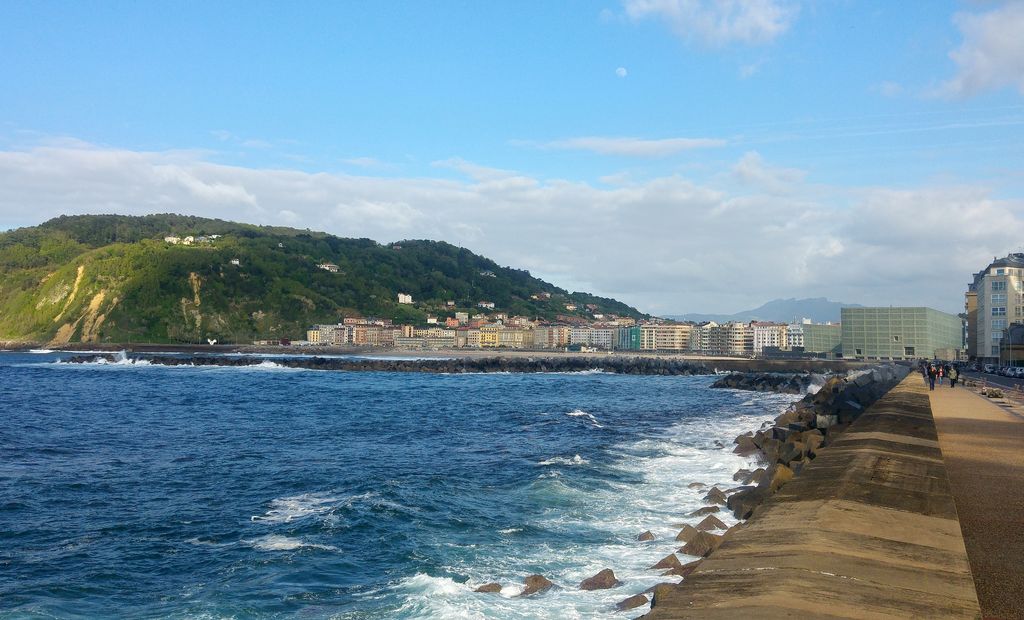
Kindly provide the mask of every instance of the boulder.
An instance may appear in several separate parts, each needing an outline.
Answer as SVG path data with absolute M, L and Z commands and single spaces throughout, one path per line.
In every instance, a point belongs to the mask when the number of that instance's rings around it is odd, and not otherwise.
M 827 415 L 817 414 L 815 421 L 815 427 L 819 429 L 826 429 L 838 424 L 838 416 L 834 415 Z
M 760 486 L 751 488 L 747 490 L 741 491 L 729 497 L 727 505 L 737 519 L 745 519 L 749 518 L 758 505 L 762 503 L 769 493 L 766 486 Z
M 701 517 L 719 512 L 722 509 L 717 505 L 710 506 L 706 506 L 698 509 L 688 514 L 687 516 L 692 517 Z
M 792 461 L 803 459 L 805 452 L 805 447 L 803 443 L 799 441 L 787 441 L 782 447 L 777 457 L 777 462 L 782 463 L 788 463 Z
M 502 585 L 496 582 L 492 582 L 480 586 L 474 590 L 474 592 L 485 593 L 499 593 L 502 589 Z
M 778 464 L 773 467 L 770 480 L 767 486 L 769 493 L 773 493 L 794 477 L 794 472 L 787 465 Z
M 752 472 L 750 470 L 743 468 L 745 469 L 740 469 L 734 473 L 733 478 L 734 481 L 742 481 L 749 476 Z
M 643 532 L 637 536 L 637 541 L 643 542 L 655 540 L 655 537 L 651 531 L 648 530 Z
M 622 584 L 616 578 L 612 570 L 607 568 L 602 570 L 593 576 L 583 580 L 579 585 L 579 589 L 588 591 L 612 588 Z
M 725 493 L 716 487 L 712 487 L 712 489 L 704 496 L 703 500 L 705 503 L 725 505 L 727 501 L 727 497 Z
M 722 537 L 708 532 L 701 532 L 695 536 L 678 551 L 687 555 L 702 557 L 706 557 L 721 545 L 722 541 Z
M 637 594 L 621 601 L 616 604 L 616 609 L 620 611 L 628 610 L 643 606 L 649 602 L 646 596 L 642 594 Z
M 753 471 L 750 476 L 744 482 L 745 485 L 760 485 L 762 481 L 766 476 L 766 470 L 763 468 L 759 468 Z
M 674 553 L 663 558 L 654 565 L 650 567 L 650 570 L 657 570 L 659 569 L 664 570 L 680 568 L 683 565 Z
M 674 575 L 673 576 L 685 577 L 692 573 L 698 567 L 702 560 L 698 560 L 684 564 L 678 568 L 667 571 L 662 576 Z
M 707 487 L 707 485 L 703 483 L 697 482 L 693 482 L 689 484 L 688 483 L 688 488 L 691 489 L 702 489 Z
M 743 456 L 748 456 L 757 452 L 758 450 L 758 446 L 751 437 L 745 436 L 737 437 L 736 446 L 733 451 L 733 453 Z
M 520 595 L 521 596 L 528 596 L 537 593 L 543 592 L 551 588 L 553 585 L 551 581 L 539 574 L 535 574 L 526 577 L 524 581 L 524 588 Z
M 675 536 L 675 541 L 688 542 L 695 536 L 700 532 L 697 529 L 691 525 L 687 525 L 689 524 L 683 526 L 679 533 Z
M 726 524 L 713 515 L 708 515 L 705 519 L 700 522 L 696 527 L 697 530 L 705 531 L 716 530 L 724 530 L 728 528 Z
M 765 439 L 761 448 L 762 456 L 762 460 L 768 464 L 771 464 L 776 462 L 783 443 L 776 439 Z

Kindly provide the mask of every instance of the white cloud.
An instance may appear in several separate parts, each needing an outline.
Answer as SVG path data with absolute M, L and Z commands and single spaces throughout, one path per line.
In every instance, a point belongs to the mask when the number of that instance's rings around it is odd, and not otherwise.
M 798 13 L 798 9 L 795 5 L 775 0 L 622 0 L 626 13 L 633 20 L 655 18 L 664 20 L 676 35 L 687 41 L 695 40 L 707 46 L 718 47 L 734 43 L 753 45 L 769 43 L 787 31 Z
M 743 183 L 771 193 L 784 193 L 793 189 L 804 180 L 807 172 L 799 169 L 791 168 L 772 167 L 766 164 L 760 154 L 755 151 L 751 151 L 744 154 L 738 162 L 733 166 L 732 173 L 734 177 Z
M 954 22 L 963 34 L 962 45 L 948 54 L 958 67 L 957 74 L 941 86 L 940 94 L 957 97 L 968 97 L 984 91 L 998 89 L 1008 86 L 1017 88 L 1024 95 L 1024 1 L 1010 1 L 990 11 L 981 13 L 957 13 L 954 17 Z
M 964 285 L 992 257 L 1016 249 L 1024 235 L 1024 202 L 995 199 L 988 187 L 854 188 L 810 186 L 801 171 L 772 164 L 751 152 L 713 176 L 718 181 L 701 185 L 678 175 L 606 185 L 559 179 L 544 179 L 455 159 L 438 163 L 467 175 L 466 179 L 388 178 L 223 166 L 181 153 L 143 152 L 68 145 L 0 151 L 0 227 L 35 224 L 60 214 L 177 212 L 262 224 L 286 225 L 387 242 L 408 238 L 441 239 L 464 246 L 504 264 L 524 268 L 567 288 L 614 296 L 651 312 L 737 311 L 777 297 L 824 296 L 862 304 L 928 305 L 954 311 L 961 305 Z
M 533 145 L 546 149 L 588 151 L 603 155 L 638 157 L 662 157 L 688 150 L 724 146 L 727 142 L 721 139 L 699 138 L 644 139 L 629 137 L 609 137 L 591 136 L 557 140 Z
M 615 71 L 616 76 L 620 78 L 624 78 L 627 77 L 628 73 L 627 69 L 623 67 L 618 67 Z

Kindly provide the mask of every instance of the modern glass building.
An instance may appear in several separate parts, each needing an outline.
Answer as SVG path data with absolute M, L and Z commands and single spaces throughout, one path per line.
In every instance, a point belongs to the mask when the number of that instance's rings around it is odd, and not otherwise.
M 827 354 L 831 357 L 841 353 L 841 326 L 836 324 L 803 324 L 804 350 L 809 353 L 822 353 Z
M 841 308 L 841 345 L 843 357 L 857 359 L 897 359 L 934 358 L 937 350 L 950 349 L 958 351 L 963 349 L 963 332 L 962 321 L 958 316 L 923 307 L 868 307 L 864 308 Z

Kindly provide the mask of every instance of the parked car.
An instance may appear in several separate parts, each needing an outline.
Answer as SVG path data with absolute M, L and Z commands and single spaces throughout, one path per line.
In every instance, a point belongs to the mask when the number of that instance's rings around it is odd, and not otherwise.
M 984 364 L 983 369 L 984 373 L 993 373 L 994 371 L 994 366 L 991 364 Z

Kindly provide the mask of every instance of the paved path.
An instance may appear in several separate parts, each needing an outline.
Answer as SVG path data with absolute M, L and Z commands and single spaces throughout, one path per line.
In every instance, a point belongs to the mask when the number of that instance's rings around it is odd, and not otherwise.
M 1024 618 L 1024 419 L 985 398 L 965 389 L 950 389 L 948 385 L 929 394 L 952 493 L 956 506 L 983 616 L 994 619 Z
M 911 375 L 877 402 L 797 476 L 756 510 L 748 524 L 734 533 L 679 586 L 662 586 L 655 594 L 653 609 L 645 618 L 655 620 L 681 618 L 879 618 L 980 618 L 981 614 L 930 408 L 928 392 L 919 376 Z M 1024 555 L 1017 555 L 1018 564 L 1024 563 Z

